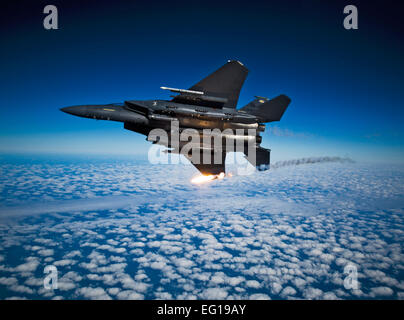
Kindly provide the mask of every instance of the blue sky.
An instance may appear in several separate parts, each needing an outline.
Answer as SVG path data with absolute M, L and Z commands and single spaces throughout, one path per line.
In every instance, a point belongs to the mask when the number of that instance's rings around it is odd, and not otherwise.
M 1 32 L 0 125 L 0 153 L 136 154 L 145 156 L 149 146 L 143 136 L 124 130 L 121 123 L 94 121 L 73 117 L 60 112 L 59 108 L 69 105 L 118 102 L 129 99 L 169 98 L 167 94 L 158 88 L 162 85 L 187 88 L 232 58 L 240 60 L 249 68 L 250 72 L 240 96 L 239 108 L 247 103 L 256 95 L 271 97 L 283 93 L 291 97 L 292 102 L 281 122 L 271 124 L 264 135 L 263 146 L 271 148 L 274 159 L 329 155 L 349 156 L 357 160 L 403 162 L 403 88 L 402 33 L 398 5 L 393 2 L 355 2 L 359 12 L 359 30 L 345 30 L 342 25 L 344 5 L 351 4 L 341 0 L 327 5 L 321 1 L 253 2 L 158 2 L 146 3 L 117 1 L 112 5 L 105 2 L 84 1 L 79 4 L 54 2 L 59 11 L 59 30 L 47 31 L 42 26 L 43 8 L 47 3 L 18 1 L 4 7 Z

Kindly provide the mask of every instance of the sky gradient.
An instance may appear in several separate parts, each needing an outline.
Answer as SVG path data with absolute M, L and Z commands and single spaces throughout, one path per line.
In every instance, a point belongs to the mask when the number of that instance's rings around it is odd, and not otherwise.
M 240 96 L 238 107 L 245 105 L 256 95 L 271 97 L 284 93 L 291 97 L 292 102 L 281 121 L 267 126 L 262 145 L 272 149 L 272 158 L 278 160 L 315 156 L 348 156 L 356 160 L 404 163 L 403 95 L 403 28 L 400 23 L 401 11 L 398 2 L 334 1 L 332 5 L 323 1 L 213 2 L 158 2 L 117 1 L 112 4 L 102 1 L 85 1 L 78 3 L 53 1 L 59 12 L 59 30 L 45 30 L 42 25 L 44 6 L 49 3 L 41 1 L 16 1 L 9 4 L 1 4 L 1 37 L 0 154 L 25 153 L 139 155 L 147 156 L 149 145 L 143 136 L 124 130 L 121 123 L 89 120 L 70 116 L 59 111 L 61 107 L 80 104 L 100 104 L 135 99 L 169 99 L 168 93 L 160 90 L 160 86 L 187 88 L 231 59 L 241 60 L 250 71 Z M 355 3 L 359 12 L 359 30 L 343 29 L 343 7 Z

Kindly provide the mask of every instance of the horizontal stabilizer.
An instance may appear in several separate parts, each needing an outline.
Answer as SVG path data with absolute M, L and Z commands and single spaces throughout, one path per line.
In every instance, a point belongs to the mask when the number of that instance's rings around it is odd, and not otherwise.
M 262 97 L 258 97 L 254 100 L 242 108 L 240 110 L 249 114 L 256 116 L 260 122 L 266 122 L 279 121 L 282 117 L 287 108 L 291 101 L 291 99 L 285 95 L 280 95 L 270 100 Z

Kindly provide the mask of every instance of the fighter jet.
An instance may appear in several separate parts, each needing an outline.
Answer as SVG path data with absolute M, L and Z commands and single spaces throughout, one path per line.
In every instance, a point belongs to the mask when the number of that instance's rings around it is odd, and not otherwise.
M 249 71 L 240 61 L 230 61 L 188 89 L 180 89 L 164 86 L 160 88 L 177 94 L 170 100 L 128 100 L 121 103 L 115 103 L 103 105 L 85 105 L 65 107 L 60 110 L 76 116 L 100 120 L 107 120 L 123 122 L 125 129 L 145 135 L 150 142 L 168 147 L 167 152 L 182 154 L 204 175 L 219 176 L 225 174 L 225 159 L 228 152 L 240 151 L 233 145 L 240 145 L 248 161 L 259 170 L 268 170 L 270 163 L 270 149 L 261 148 L 262 137 L 260 133 L 265 131 L 265 123 L 279 121 L 290 103 L 291 99 L 283 94 L 271 99 L 259 96 L 242 108 L 236 109 L 240 91 Z M 182 135 L 186 132 L 192 139 L 174 139 L 174 134 Z M 167 138 L 154 134 L 156 129 L 160 129 L 167 133 Z M 205 157 L 207 152 L 212 157 Z M 199 139 L 193 139 L 193 135 Z

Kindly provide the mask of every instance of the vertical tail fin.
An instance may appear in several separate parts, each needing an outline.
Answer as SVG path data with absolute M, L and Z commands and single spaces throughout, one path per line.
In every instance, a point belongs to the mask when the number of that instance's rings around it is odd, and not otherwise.
M 225 98 L 228 100 L 223 107 L 236 108 L 240 91 L 247 76 L 248 70 L 240 61 L 230 61 L 229 62 L 191 87 L 189 90 L 202 91 L 208 96 L 212 96 Z

